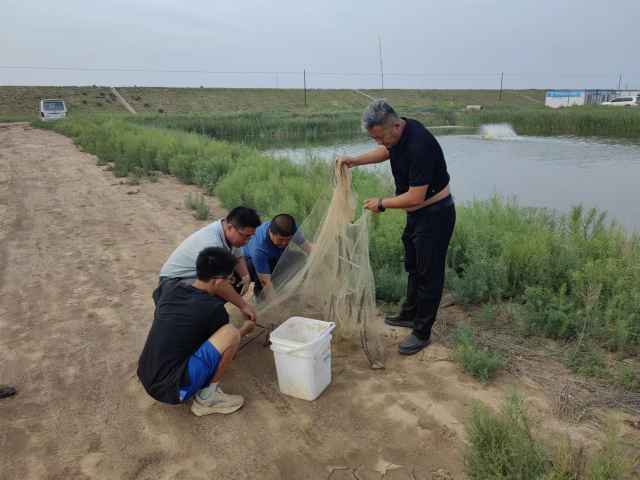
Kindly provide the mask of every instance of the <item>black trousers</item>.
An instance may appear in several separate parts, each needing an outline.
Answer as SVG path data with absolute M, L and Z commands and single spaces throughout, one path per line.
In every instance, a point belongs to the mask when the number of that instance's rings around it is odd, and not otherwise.
M 435 322 L 444 286 L 445 264 L 449 243 L 454 229 L 456 218 L 455 206 L 452 197 L 448 197 L 435 204 L 407 214 L 407 221 L 402 237 L 405 250 L 405 269 L 408 274 L 408 281 L 406 299 L 402 307 L 403 313 L 407 316 L 414 319 L 414 334 L 420 338 L 425 339 L 430 338 L 432 326 Z

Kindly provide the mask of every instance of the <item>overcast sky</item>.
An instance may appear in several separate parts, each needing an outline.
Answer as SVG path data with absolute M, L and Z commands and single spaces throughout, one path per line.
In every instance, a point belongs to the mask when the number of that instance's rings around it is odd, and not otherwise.
M 503 71 L 505 88 L 616 88 L 622 73 L 622 87 L 640 88 L 640 0 L 601 1 L 583 0 L 413 0 L 407 1 L 289 0 L 175 1 L 159 0 L 0 0 L 0 85 L 117 85 L 267 87 L 302 87 L 304 69 L 308 70 L 310 88 L 379 88 L 378 35 L 381 39 L 386 88 L 497 88 Z M 23 69 L 5 67 L 67 67 L 85 70 Z M 242 74 L 211 72 L 255 72 Z

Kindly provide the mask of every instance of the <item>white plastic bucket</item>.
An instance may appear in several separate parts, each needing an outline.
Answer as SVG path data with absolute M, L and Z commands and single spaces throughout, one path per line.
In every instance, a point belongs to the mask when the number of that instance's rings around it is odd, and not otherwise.
M 288 319 L 270 334 L 271 349 L 274 353 L 279 388 L 282 393 L 298 398 L 311 401 L 316 399 L 326 388 L 331 382 L 331 333 L 336 326 L 334 322 L 328 322 L 296 316 Z

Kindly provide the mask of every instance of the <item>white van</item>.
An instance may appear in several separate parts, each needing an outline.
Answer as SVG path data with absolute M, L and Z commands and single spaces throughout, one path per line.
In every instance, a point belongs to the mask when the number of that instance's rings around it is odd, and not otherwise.
M 624 96 L 622 97 L 616 97 L 609 101 L 602 102 L 601 106 L 602 105 L 609 106 L 638 106 L 640 103 L 640 96 Z
M 60 99 L 44 99 L 40 101 L 40 116 L 41 120 L 45 121 L 61 119 L 66 117 L 67 110 L 64 100 Z

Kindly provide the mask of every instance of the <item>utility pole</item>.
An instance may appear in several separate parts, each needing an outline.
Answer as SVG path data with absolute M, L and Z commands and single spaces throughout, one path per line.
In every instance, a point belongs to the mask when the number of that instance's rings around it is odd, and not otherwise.
M 304 93 L 304 102 L 305 108 L 307 105 L 307 96 L 306 77 L 306 70 L 307 69 L 303 70 L 303 75 Z
M 618 84 L 618 90 L 622 89 L 621 88 L 622 82 L 622 75 L 620 72 L 619 76 L 618 81 L 619 79 Z
M 384 77 L 383 62 L 382 47 L 381 36 L 379 35 L 378 37 L 379 55 L 380 77 L 381 81 L 381 89 L 384 90 Z
M 501 72 L 500 83 L 499 97 L 499 101 L 503 100 L 502 99 L 503 87 L 503 82 L 504 72 Z

